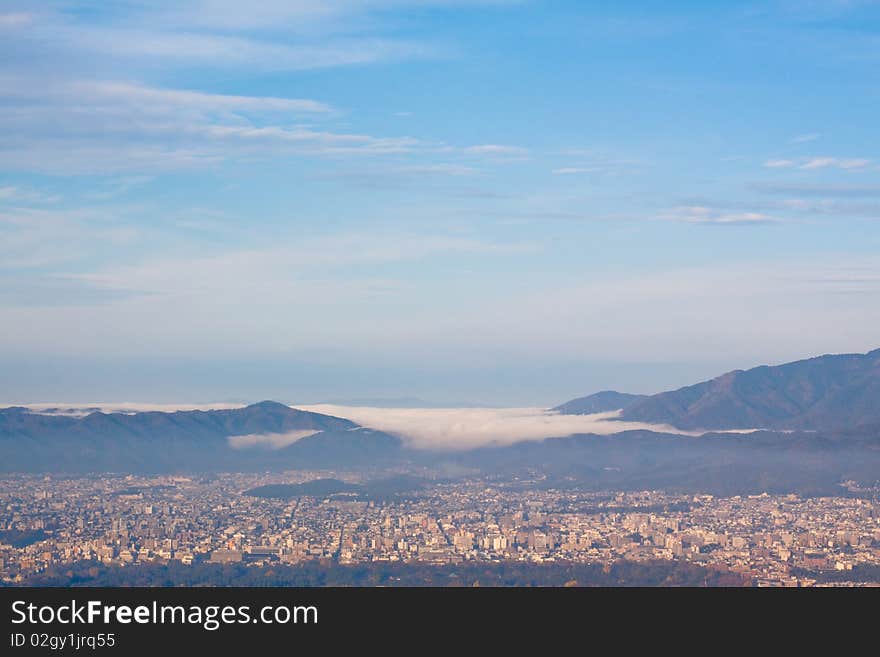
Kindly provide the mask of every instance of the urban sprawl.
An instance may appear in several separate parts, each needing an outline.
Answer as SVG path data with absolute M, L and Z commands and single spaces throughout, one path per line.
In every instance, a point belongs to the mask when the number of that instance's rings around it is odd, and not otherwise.
M 565 561 L 608 564 L 618 561 L 680 560 L 749 575 L 757 585 L 814 585 L 802 571 L 848 571 L 859 565 L 880 565 L 880 502 L 876 491 L 845 491 L 838 497 L 806 498 L 791 494 L 720 497 L 659 492 L 585 492 L 545 488 L 540 481 L 476 479 L 432 484 L 398 499 L 359 500 L 342 495 L 323 497 L 302 496 L 291 500 L 266 499 L 242 494 L 251 488 L 272 483 L 295 483 L 330 477 L 356 481 L 344 473 L 299 471 L 285 474 L 225 474 L 209 476 L 137 476 L 65 477 L 13 475 L 0 479 L 0 536 L 32 535 L 36 540 L 18 548 L 0 538 L 0 579 L 8 583 L 20 582 L 51 567 L 86 560 L 136 567 L 145 563 L 239 563 L 259 565 L 321 559 L 343 564 L 384 561 L 453 564 L 473 560 L 542 562 Z

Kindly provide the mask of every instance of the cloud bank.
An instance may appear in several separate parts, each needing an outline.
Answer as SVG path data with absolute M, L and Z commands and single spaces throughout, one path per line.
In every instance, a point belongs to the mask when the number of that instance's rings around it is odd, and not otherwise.
M 232 436 L 228 438 L 229 446 L 234 449 L 244 449 L 260 447 L 272 450 L 278 450 L 286 447 L 306 437 L 319 433 L 318 431 L 310 430 L 302 430 L 282 433 L 253 434 L 238 436 Z
M 585 415 L 566 415 L 536 407 L 494 408 L 406 408 L 351 406 L 332 404 L 290 405 L 297 409 L 348 419 L 367 428 L 400 436 L 407 447 L 415 449 L 453 451 L 495 446 L 504 446 L 526 441 L 535 441 L 578 434 L 610 435 L 626 431 L 642 430 L 699 437 L 704 431 L 685 431 L 669 425 L 618 420 L 621 410 Z M 199 404 L 100 403 L 87 404 L 43 403 L 27 405 L 33 412 L 52 415 L 82 416 L 97 410 L 107 413 L 168 412 L 187 410 L 213 410 L 241 408 L 243 404 L 227 403 Z M 320 431 L 300 430 L 282 433 L 267 433 L 232 436 L 227 439 L 230 447 L 237 450 L 257 448 L 279 450 Z M 720 433 L 748 433 L 753 430 L 733 430 Z
M 462 450 L 485 446 L 502 446 L 524 441 L 542 440 L 549 437 L 560 437 L 580 433 L 607 435 L 629 430 L 645 430 L 698 436 L 698 433 L 684 431 L 665 425 L 617 421 L 620 411 L 583 415 L 563 415 L 540 408 L 443 408 L 439 409 L 356 407 L 325 404 L 296 406 L 296 408 L 345 418 L 367 427 L 401 436 L 409 448 L 421 449 Z

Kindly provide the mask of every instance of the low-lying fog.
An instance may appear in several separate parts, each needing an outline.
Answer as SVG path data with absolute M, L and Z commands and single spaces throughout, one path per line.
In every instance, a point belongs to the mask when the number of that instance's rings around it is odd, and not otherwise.
M 366 427 L 400 436 L 409 447 L 420 449 L 459 450 L 492 445 L 496 446 L 583 433 L 606 435 L 638 429 L 686 435 L 700 435 L 700 431 L 684 431 L 665 424 L 653 424 L 618 420 L 620 411 L 580 415 L 564 415 L 541 408 L 406 408 L 350 406 L 331 404 L 292 405 L 298 409 L 345 418 Z M 78 416 L 95 411 L 132 413 L 146 411 L 204 410 L 239 408 L 241 404 L 220 403 L 212 404 L 154 404 L 128 403 L 64 404 L 29 404 L 34 412 Z M 278 450 L 314 432 L 297 431 L 286 434 L 258 434 L 230 438 L 230 445 L 239 449 L 260 446 Z
M 354 407 L 324 404 L 299 406 L 295 408 L 346 418 L 366 427 L 400 435 L 410 447 L 425 449 L 467 449 L 491 445 L 505 445 L 523 441 L 565 436 L 578 433 L 611 434 L 629 430 L 644 429 L 660 432 L 697 435 L 668 426 L 615 420 L 621 412 L 617 411 L 585 415 L 563 415 L 540 408 L 398 408 Z

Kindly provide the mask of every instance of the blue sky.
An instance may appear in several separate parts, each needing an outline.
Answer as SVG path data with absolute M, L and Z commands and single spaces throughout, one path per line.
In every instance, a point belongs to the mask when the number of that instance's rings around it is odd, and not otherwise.
M 272 397 L 300 403 L 362 397 L 420 397 L 436 403 L 549 404 L 606 387 L 652 393 L 732 369 L 820 354 L 876 348 L 880 311 L 880 83 L 880 3 L 864 1 L 733 2 L 397 1 L 51 1 L 38 3 L 3 0 L 0 11 L 0 396 L 8 401 L 202 401 Z

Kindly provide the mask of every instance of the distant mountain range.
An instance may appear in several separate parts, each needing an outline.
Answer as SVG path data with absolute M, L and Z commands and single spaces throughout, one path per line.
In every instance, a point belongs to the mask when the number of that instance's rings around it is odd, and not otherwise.
M 364 461 L 379 462 L 390 452 L 395 452 L 402 446 L 399 438 L 361 427 L 346 419 L 294 409 L 276 402 L 266 401 L 237 409 L 199 411 L 116 413 L 94 412 L 82 417 L 37 414 L 24 407 L 12 407 L 0 410 L 0 471 L 156 471 L 315 467 L 359 464 Z M 236 449 L 230 439 L 243 436 L 268 437 L 265 445 Z M 299 438 L 281 449 L 271 449 L 271 438 L 287 435 Z
M 554 409 L 562 413 L 579 414 L 622 409 L 621 419 L 669 425 L 688 430 L 757 429 L 792 430 L 833 430 L 880 422 L 880 349 L 864 354 L 826 355 L 776 366 L 764 366 L 730 372 L 708 381 L 651 396 L 631 395 L 608 391 L 570 401 Z
M 541 441 L 527 441 L 503 447 L 490 447 L 444 455 L 451 471 L 456 467 L 497 476 L 515 475 L 542 489 L 635 490 L 663 489 L 723 495 L 796 492 L 806 495 L 847 495 L 849 485 L 877 486 L 880 482 L 880 424 L 836 432 L 758 432 L 745 434 L 709 433 L 698 437 L 641 430 L 609 435 L 580 434 Z
M 623 409 L 628 407 L 637 401 L 648 398 L 646 395 L 631 394 L 614 391 L 603 391 L 571 400 L 556 407 L 551 410 L 564 414 L 575 415 L 592 414 Z
M 475 473 L 523 475 L 523 480 L 554 488 L 632 489 L 669 488 L 725 494 L 770 491 L 797 491 L 807 493 L 839 493 L 846 482 L 874 484 L 880 479 L 880 352 L 825 356 L 777 366 L 731 372 L 706 382 L 650 396 L 605 391 L 560 405 L 556 413 L 583 414 L 621 410 L 621 419 L 702 431 L 701 437 L 647 430 L 628 431 L 609 436 L 583 434 L 456 452 L 409 449 L 399 436 L 363 427 L 347 419 L 295 409 L 269 401 L 229 410 L 119 413 L 92 412 L 84 416 L 40 414 L 22 406 L 0 409 L 0 472 L 102 473 L 107 472 L 158 473 L 312 469 L 386 471 L 392 466 L 425 467 L 452 477 Z M 762 429 L 744 434 L 718 433 L 730 429 Z M 303 494 L 297 488 L 283 494 Z

